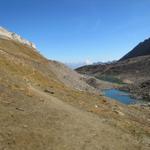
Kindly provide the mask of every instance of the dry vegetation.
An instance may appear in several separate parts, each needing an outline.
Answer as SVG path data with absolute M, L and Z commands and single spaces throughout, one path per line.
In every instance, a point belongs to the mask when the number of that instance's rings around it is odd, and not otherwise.
M 51 62 L 50 62 L 33 49 L 13 41 L 0 39 L 0 150 L 139 150 L 148 150 L 150 146 L 150 113 L 149 108 L 142 108 L 139 106 L 125 106 L 114 101 L 109 101 L 107 100 L 99 94 L 90 93 L 85 90 L 80 91 L 67 84 L 67 87 L 61 77 L 56 75 L 59 71 L 53 71 Z

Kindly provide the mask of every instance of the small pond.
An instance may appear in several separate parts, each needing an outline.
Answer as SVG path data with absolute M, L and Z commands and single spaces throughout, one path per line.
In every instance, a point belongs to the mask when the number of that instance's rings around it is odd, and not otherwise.
M 104 96 L 114 99 L 122 103 L 129 105 L 129 104 L 133 104 L 137 103 L 142 102 L 141 100 L 137 100 L 131 97 L 129 93 L 122 91 L 121 91 L 117 89 L 105 89 L 107 90 L 103 90 Z

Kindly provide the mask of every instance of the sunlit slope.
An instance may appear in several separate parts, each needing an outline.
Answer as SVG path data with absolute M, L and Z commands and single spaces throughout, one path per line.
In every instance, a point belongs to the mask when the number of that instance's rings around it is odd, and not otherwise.
M 109 102 L 99 94 L 95 94 L 82 90 L 77 90 L 75 86 L 70 86 L 66 81 L 62 80 L 64 78 L 56 75 L 58 71 L 52 69 L 52 64 L 34 49 L 11 40 L 5 39 L 0 39 L 0 149 L 17 150 L 83 150 L 83 149 L 87 150 L 112 149 L 110 150 L 130 149 L 134 150 L 141 149 L 148 149 L 149 139 L 149 123 L 147 119 L 149 112 L 147 109 L 141 110 L 137 107 L 129 107 L 113 102 Z

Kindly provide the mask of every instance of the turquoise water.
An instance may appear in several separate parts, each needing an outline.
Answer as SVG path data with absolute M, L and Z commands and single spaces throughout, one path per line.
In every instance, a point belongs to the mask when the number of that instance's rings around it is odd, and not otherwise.
M 105 96 L 108 97 L 109 97 L 118 101 L 125 104 L 129 105 L 130 104 L 134 104 L 139 102 L 140 101 L 133 98 L 130 98 L 132 97 L 128 94 L 130 93 L 125 92 L 115 89 L 108 89 L 103 91 Z

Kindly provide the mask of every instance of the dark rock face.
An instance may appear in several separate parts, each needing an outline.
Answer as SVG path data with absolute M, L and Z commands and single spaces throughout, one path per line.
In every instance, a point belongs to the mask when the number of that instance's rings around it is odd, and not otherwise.
M 146 40 L 145 41 L 140 43 L 132 50 L 123 57 L 119 60 L 124 60 L 135 57 L 141 56 L 150 55 L 150 38 Z

